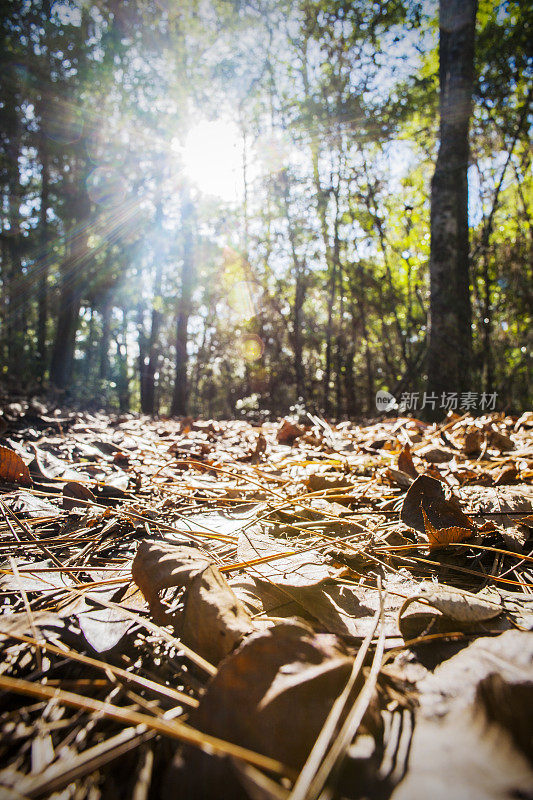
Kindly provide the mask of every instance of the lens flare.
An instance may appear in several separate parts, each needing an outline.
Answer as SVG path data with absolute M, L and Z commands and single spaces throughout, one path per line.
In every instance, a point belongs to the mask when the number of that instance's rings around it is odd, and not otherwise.
M 59 144 L 65 145 L 73 143 L 79 140 L 82 134 L 84 123 L 81 110 L 77 107 L 63 101 L 55 99 L 51 101 L 50 105 L 46 110 L 46 115 L 44 121 L 44 128 L 48 137 Z
M 94 202 L 107 208 L 115 206 L 119 204 L 123 201 L 126 191 L 125 182 L 117 171 L 108 167 L 98 167 L 90 173 L 87 179 L 87 188 L 90 199 Z
M 264 344 L 261 338 L 254 334 L 250 334 L 243 337 L 241 344 L 242 355 L 247 362 L 254 362 L 261 358 L 264 350 Z
M 251 282 L 242 280 L 235 283 L 229 288 L 227 298 L 229 306 L 237 317 L 242 320 L 247 320 L 253 318 L 256 314 L 254 301 L 255 287 Z

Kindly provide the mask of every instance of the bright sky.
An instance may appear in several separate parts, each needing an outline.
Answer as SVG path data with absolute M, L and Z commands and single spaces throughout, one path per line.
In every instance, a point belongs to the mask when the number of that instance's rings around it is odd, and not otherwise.
M 202 193 L 214 196 L 226 202 L 236 202 L 242 199 L 243 193 L 243 137 L 235 122 L 220 119 L 215 121 L 204 120 L 192 127 L 187 136 L 183 147 L 176 142 L 175 149 L 179 152 L 187 177 Z

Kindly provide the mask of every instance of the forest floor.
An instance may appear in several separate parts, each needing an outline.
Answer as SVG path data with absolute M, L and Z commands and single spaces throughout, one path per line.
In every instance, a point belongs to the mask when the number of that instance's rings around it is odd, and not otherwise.
M 392 798 L 396 800 L 530 797 L 533 784 L 533 494 L 533 412 L 518 418 L 495 414 L 479 418 L 453 415 L 438 426 L 403 417 L 333 426 L 315 416 L 255 426 L 243 421 L 172 420 L 48 410 L 38 403 L 5 406 L 0 422 L 0 798 L 73 798 L 309 800 L 313 798 Z

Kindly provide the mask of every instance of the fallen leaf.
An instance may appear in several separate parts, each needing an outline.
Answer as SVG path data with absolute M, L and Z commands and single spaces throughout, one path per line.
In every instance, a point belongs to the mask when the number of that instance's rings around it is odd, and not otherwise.
M 383 472 L 383 478 L 387 480 L 392 485 L 396 485 L 402 488 L 408 488 L 413 482 L 413 477 L 406 473 L 400 470 L 389 467 Z
M 120 608 L 101 608 L 96 602 L 96 606 L 91 603 L 93 597 L 105 600 L 111 599 L 116 589 L 102 591 L 94 590 L 85 596 L 84 609 L 76 612 L 76 616 L 85 640 L 96 652 L 101 653 L 111 650 L 118 645 L 135 622 L 129 614 L 122 612 Z
M 85 510 L 89 507 L 91 503 L 96 503 L 96 498 L 90 489 L 83 484 L 73 481 L 68 481 L 63 487 L 63 493 L 62 505 L 64 509 L 71 510 L 74 508 L 80 508 Z
M 306 552 L 294 554 L 294 550 L 299 548 L 297 544 L 290 548 L 278 539 L 265 532 L 256 524 L 247 528 L 239 533 L 237 552 L 238 562 L 246 563 L 279 555 L 282 557 L 254 564 L 251 570 L 251 574 L 279 585 L 285 585 L 293 587 L 311 585 L 332 576 L 332 570 L 326 566 L 318 553 L 311 549 Z
M 32 486 L 32 482 L 28 466 L 24 462 L 20 455 L 19 455 L 9 448 L 0 446 L 0 481 L 17 484 L 28 487 Z
M 186 644 L 210 662 L 217 663 L 226 655 L 248 634 L 256 630 L 251 617 L 216 566 L 210 563 L 210 558 L 202 557 L 194 548 L 172 545 L 157 541 L 144 540 L 140 545 L 132 564 L 132 576 L 148 601 L 151 612 L 160 624 L 173 624 Z M 169 614 L 161 603 L 160 592 L 173 587 L 185 589 L 184 608 L 182 612 Z
M 277 433 L 277 441 L 281 444 L 288 444 L 292 445 L 296 439 L 302 436 L 305 432 L 305 430 L 286 419 L 284 419 Z
M 398 457 L 398 470 L 407 474 L 412 478 L 416 478 L 418 476 L 418 472 L 413 462 L 411 451 L 409 444 L 405 444 L 402 449 Z
M 319 473 L 311 475 L 305 481 L 306 488 L 311 492 L 316 492 L 340 488 L 353 487 L 353 482 L 345 476 L 341 474 L 329 472 L 330 473 Z
M 446 499 L 442 483 L 434 478 L 424 475 L 418 477 L 410 487 L 404 499 L 401 511 L 401 519 L 408 526 L 427 535 L 433 547 L 443 546 L 453 540 L 459 541 L 473 535 L 474 529 L 474 523 L 462 512 L 458 499 L 453 495 Z
M 245 746 L 295 767 L 301 767 L 310 751 L 333 703 L 344 687 L 350 673 L 352 660 L 337 638 L 328 634 L 316 634 L 303 625 L 282 623 L 264 632 L 252 635 L 240 648 L 220 665 L 218 672 L 209 684 L 191 723 L 200 730 Z
M 503 452 L 515 449 L 515 443 L 510 437 L 491 426 L 488 435 L 490 444 L 501 452 Z
M 417 614 L 423 619 L 428 606 L 438 611 L 445 617 L 452 621 L 461 625 L 471 625 L 488 621 L 502 614 L 502 606 L 482 592 L 475 594 L 457 588 L 435 583 L 422 585 L 418 591 L 404 602 L 399 612 L 399 628 L 405 636 L 405 615 L 408 608 L 415 603 L 422 607 L 422 611 Z M 413 638 L 421 632 L 415 632 L 410 624 L 406 638 Z M 426 628 L 427 621 L 419 620 L 421 628 Z
M 432 525 L 427 516 L 426 511 L 422 507 L 422 512 L 424 520 L 425 532 L 428 539 L 430 550 L 445 547 L 453 544 L 458 543 L 470 538 L 473 534 L 473 529 L 457 526 L 438 528 Z
M 530 711 L 533 700 L 533 634 L 513 630 L 496 637 L 480 638 L 417 683 L 420 705 L 415 718 L 414 734 L 409 744 L 409 764 L 405 776 L 392 792 L 391 800 L 456 800 L 507 800 L 512 797 L 529 797 L 533 783 L 533 770 L 531 763 L 532 720 Z
M 445 450 L 441 448 L 436 448 L 430 445 L 419 450 L 417 450 L 417 455 L 427 461 L 433 464 L 440 463 L 445 463 L 451 461 L 454 457 L 454 452 L 450 450 Z
M 469 431 L 465 434 L 463 449 L 467 455 L 471 455 L 480 453 L 483 441 L 483 434 L 481 430 L 477 428 Z
M 494 485 L 496 486 L 516 483 L 519 473 L 515 464 L 508 464 L 495 472 L 494 477 Z
M 492 522 L 504 540 L 507 547 L 515 552 L 520 552 L 531 535 L 526 520 L 533 510 L 533 487 L 523 486 L 504 486 L 497 488 L 463 487 L 460 493 L 467 498 L 480 516 L 485 512 L 489 514 L 485 521 Z M 519 512 L 524 512 L 522 516 Z
M 57 507 L 44 498 L 26 491 L 20 490 L 14 495 L 4 495 L 3 499 L 6 505 L 9 506 L 14 513 L 21 518 L 39 519 L 52 518 L 59 516 L 61 512 Z

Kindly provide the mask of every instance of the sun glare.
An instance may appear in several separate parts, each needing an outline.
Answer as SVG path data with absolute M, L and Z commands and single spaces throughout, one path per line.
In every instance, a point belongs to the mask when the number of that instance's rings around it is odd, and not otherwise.
M 242 198 L 243 188 L 242 166 L 243 162 L 243 144 L 242 135 L 235 123 L 223 120 L 203 121 L 193 127 L 188 134 L 182 147 L 176 146 L 180 153 L 185 173 L 191 182 L 203 193 L 217 197 L 228 202 L 235 202 Z

